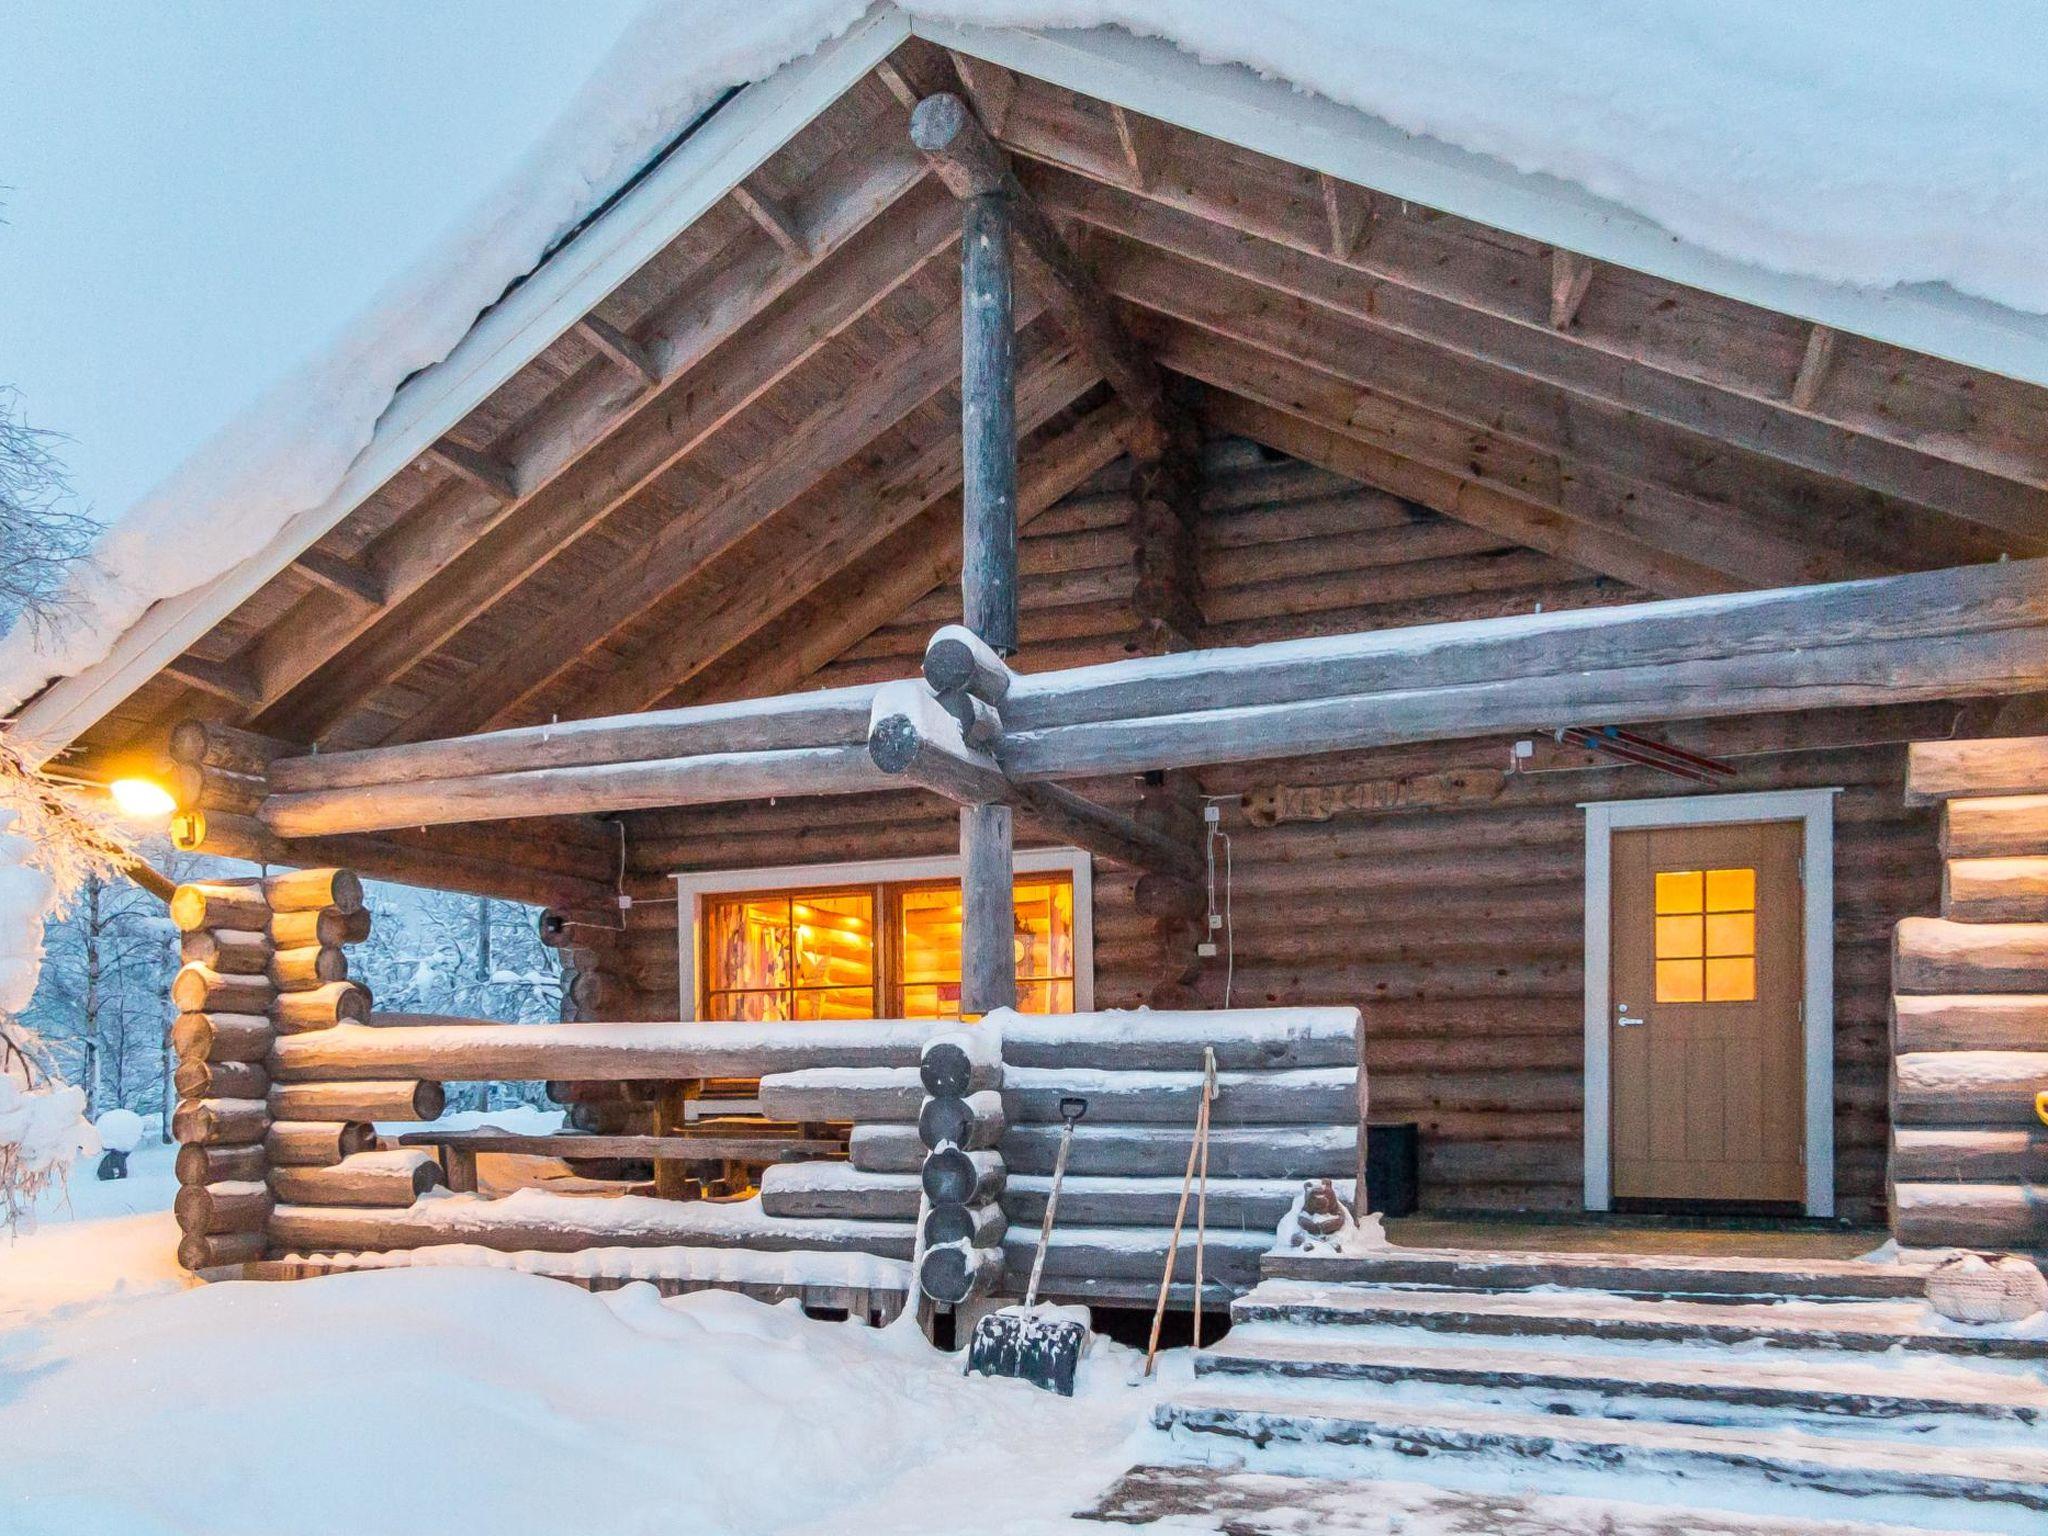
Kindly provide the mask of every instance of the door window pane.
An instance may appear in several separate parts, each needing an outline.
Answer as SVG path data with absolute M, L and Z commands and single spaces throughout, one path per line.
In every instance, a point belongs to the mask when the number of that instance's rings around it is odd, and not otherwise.
M 1755 868 L 1656 872 L 1654 925 L 1655 993 L 1657 1003 L 1748 1002 L 1756 997 Z

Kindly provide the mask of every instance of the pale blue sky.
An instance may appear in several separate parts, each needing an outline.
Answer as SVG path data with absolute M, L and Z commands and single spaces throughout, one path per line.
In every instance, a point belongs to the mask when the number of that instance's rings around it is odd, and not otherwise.
M 0 0 L 0 384 L 15 384 L 30 420 L 72 438 L 63 450 L 78 490 L 103 517 L 118 514 L 242 406 L 313 351 L 508 170 L 580 85 L 644 0 L 120 0 Z

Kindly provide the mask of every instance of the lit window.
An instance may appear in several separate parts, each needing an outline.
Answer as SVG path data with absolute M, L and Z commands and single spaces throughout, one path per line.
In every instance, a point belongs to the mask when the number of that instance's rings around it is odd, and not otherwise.
M 960 1010 L 959 942 L 963 916 L 959 884 L 926 882 L 708 898 L 703 909 L 700 1018 L 726 1020 L 851 1019 L 885 1016 L 932 1018 L 956 1016 Z M 1015 884 L 1015 939 L 1020 1009 L 1029 1012 L 1069 1012 L 1074 1006 L 1073 886 L 1070 875 L 1021 875 Z M 875 913 L 884 913 L 882 941 L 877 944 Z
M 1655 878 L 1655 996 L 1658 1003 L 1738 1002 L 1754 1000 L 1756 993 L 1756 960 L 1755 870 L 1751 868 L 1656 872 Z

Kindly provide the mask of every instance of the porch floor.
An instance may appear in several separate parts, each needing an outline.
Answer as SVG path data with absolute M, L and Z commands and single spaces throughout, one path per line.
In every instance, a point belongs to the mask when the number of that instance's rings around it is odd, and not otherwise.
M 1674 1219 L 1521 1217 L 1506 1215 L 1461 1217 L 1415 1216 L 1386 1221 L 1389 1240 L 1402 1247 L 1717 1257 L 1737 1256 L 1795 1261 L 1856 1259 L 1882 1246 L 1890 1235 L 1884 1227 L 1845 1227 L 1812 1223 L 1721 1222 L 1693 1225 Z

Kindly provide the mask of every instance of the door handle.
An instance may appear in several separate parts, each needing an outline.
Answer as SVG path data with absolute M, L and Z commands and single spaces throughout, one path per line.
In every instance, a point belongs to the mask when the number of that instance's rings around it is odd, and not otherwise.
M 1617 1027 L 1642 1025 L 1645 1021 L 1643 1017 L 1630 1016 L 1628 1012 L 1628 1005 L 1622 1003 L 1618 1006 Z

